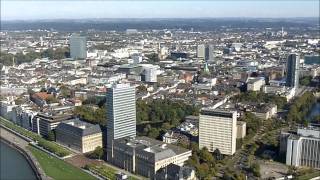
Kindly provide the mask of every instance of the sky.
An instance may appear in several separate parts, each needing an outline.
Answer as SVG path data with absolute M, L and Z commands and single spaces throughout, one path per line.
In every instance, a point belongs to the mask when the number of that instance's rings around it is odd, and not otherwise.
M 96 18 L 192 18 L 211 17 L 215 18 L 224 17 L 269 17 L 273 18 L 284 17 L 319 17 L 319 1 L 317 0 L 257 0 L 211 0 L 213 1 L 205 0 L 166 0 L 168 1 L 160 0 L 126 0 L 115 1 L 109 0 L 105 1 L 97 0 L 48 0 L 25 0 L 21 1 L 17 0 L 1 0 L 1 20 L 27 20 L 50 19 L 73 19 Z

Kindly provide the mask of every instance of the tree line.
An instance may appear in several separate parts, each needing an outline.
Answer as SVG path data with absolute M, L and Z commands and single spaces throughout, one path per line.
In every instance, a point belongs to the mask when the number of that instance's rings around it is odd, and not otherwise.
M 285 97 L 282 97 L 278 95 L 267 94 L 262 92 L 250 92 L 252 91 L 248 92 L 242 93 L 233 97 L 232 100 L 233 100 L 237 102 L 249 102 L 266 103 L 272 103 L 276 105 L 277 105 L 278 108 L 281 109 L 285 106 L 287 102 Z
M 156 138 L 160 139 L 160 135 L 164 134 L 168 130 L 180 124 L 184 120 L 185 116 L 190 115 L 199 115 L 199 107 L 187 104 L 182 101 L 172 101 L 168 99 L 158 99 L 150 101 L 144 100 L 138 100 L 136 104 L 137 114 L 137 123 L 138 125 L 137 130 L 140 135 L 144 135 L 152 138 Z
M 316 102 L 317 101 L 315 97 L 312 92 L 306 92 L 301 96 L 295 99 L 291 105 L 289 109 L 289 111 L 287 115 L 287 121 L 289 122 L 293 122 L 307 125 L 308 122 L 306 118 L 307 115 L 311 110 L 313 106 Z
M 1 52 L 0 61 L 3 65 L 10 66 L 14 65 L 13 64 L 13 62 L 17 65 L 24 63 L 29 63 L 35 60 L 36 59 L 44 58 L 55 59 L 62 59 L 70 57 L 69 49 L 67 48 L 58 48 L 54 50 L 51 48 L 52 49 L 47 49 L 41 52 L 39 52 L 31 51 L 24 54 L 25 53 L 16 53 L 15 55 L 4 52 Z

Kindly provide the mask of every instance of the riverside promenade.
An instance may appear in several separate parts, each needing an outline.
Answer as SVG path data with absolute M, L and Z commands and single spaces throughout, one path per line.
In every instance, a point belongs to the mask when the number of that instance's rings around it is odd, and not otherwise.
M 27 147 L 29 143 L 28 141 L 16 135 L 8 129 L 5 128 L 0 126 L 0 137 L 4 142 L 18 150 L 27 160 L 31 166 L 35 173 L 38 179 L 43 180 L 51 180 L 53 179 L 47 176 L 46 176 L 44 172 L 40 166 L 39 162 L 37 160 L 27 148 Z

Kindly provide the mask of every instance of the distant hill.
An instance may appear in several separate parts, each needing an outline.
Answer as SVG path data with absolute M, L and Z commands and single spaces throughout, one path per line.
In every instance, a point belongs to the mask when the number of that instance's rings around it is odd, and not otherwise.
M 190 30 L 191 27 L 196 31 L 211 31 L 221 27 L 242 28 L 267 28 L 296 27 L 315 27 L 319 26 L 319 18 L 217 18 L 185 19 L 155 19 L 97 19 L 67 20 L 44 20 L 22 21 L 1 21 L 1 30 L 25 30 L 48 29 L 54 29 L 60 31 L 76 31 L 92 29 L 106 31 L 112 30 L 121 31 L 128 29 L 148 30 L 151 29 L 177 29 Z

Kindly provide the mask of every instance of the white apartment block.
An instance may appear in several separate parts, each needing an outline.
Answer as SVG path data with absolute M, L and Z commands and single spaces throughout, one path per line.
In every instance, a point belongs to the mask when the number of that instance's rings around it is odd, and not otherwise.
M 202 109 L 199 120 L 199 148 L 207 147 L 210 152 L 214 152 L 217 148 L 222 154 L 229 155 L 233 155 L 236 150 L 237 126 L 237 111 L 225 111 L 206 109 Z

